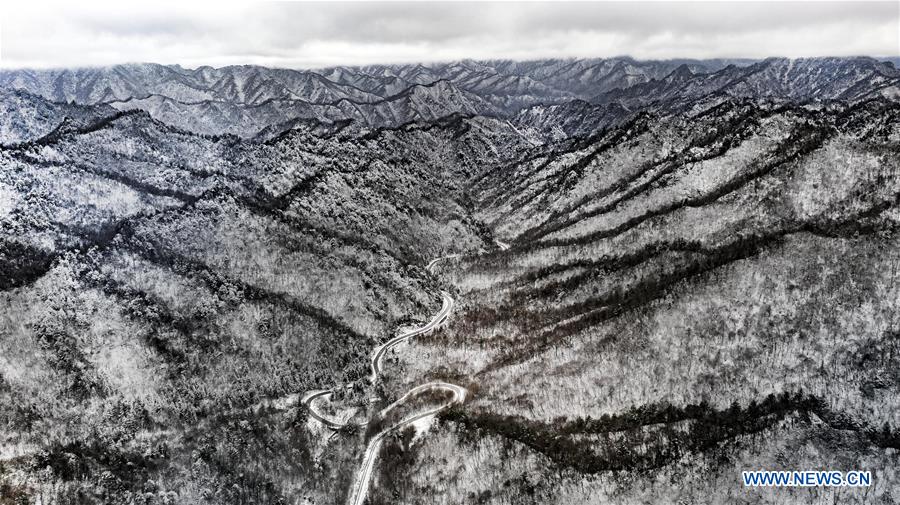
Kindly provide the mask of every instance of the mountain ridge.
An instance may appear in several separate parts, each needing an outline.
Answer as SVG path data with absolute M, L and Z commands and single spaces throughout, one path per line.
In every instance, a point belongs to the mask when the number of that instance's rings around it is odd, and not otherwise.
M 28 89 L 0 88 L 0 380 L 0 503 L 344 504 L 364 460 L 370 503 L 550 504 L 635 503 L 895 503 L 900 439 L 900 101 L 892 92 L 896 67 L 870 59 L 645 62 L 622 58 L 364 66 L 329 70 L 319 77 L 252 67 L 182 69 L 135 65 L 94 73 L 0 74 L 0 82 L 57 95 L 88 99 L 135 94 L 111 104 L 54 102 Z M 879 485 L 860 489 L 746 489 L 736 477 L 747 468 L 813 468 L 872 469 Z M 428 383 L 452 384 L 467 391 L 463 402 L 445 411 L 446 397 L 427 393 L 392 402 Z M 384 371 L 370 382 L 371 349 L 423 326 L 429 329 L 378 355 Z M 440 411 L 442 415 L 393 433 L 398 416 Z M 305 100 L 347 94 L 325 104 Z
M 263 130 L 299 118 L 314 118 L 325 121 L 355 119 L 376 127 L 395 125 L 417 118 L 428 120 L 456 112 L 513 117 L 524 109 L 581 100 L 604 104 L 616 102 L 628 109 L 647 106 L 652 101 L 693 100 L 716 92 L 794 100 L 801 94 L 838 98 L 840 93 L 853 93 L 843 99 L 860 99 L 877 94 L 891 98 L 900 96 L 897 71 L 892 65 L 868 57 L 746 60 L 689 60 L 645 61 L 625 58 L 516 61 L 508 60 L 466 60 L 428 65 L 370 65 L 362 67 L 332 67 L 317 71 L 280 69 L 244 65 L 187 69 L 176 65 L 130 64 L 90 69 L 30 70 L 0 70 L 0 86 L 25 90 L 57 102 L 73 101 L 83 104 L 108 103 L 121 110 L 133 106 L 149 111 L 160 119 L 208 134 L 230 133 L 251 139 Z M 828 93 L 813 89 L 825 70 L 843 72 L 843 87 Z M 442 99 L 453 102 L 441 105 L 437 99 L 424 97 L 424 89 L 442 85 L 449 82 L 450 89 L 441 90 Z M 272 109 L 256 113 L 254 107 Z M 865 70 L 882 78 L 864 75 Z

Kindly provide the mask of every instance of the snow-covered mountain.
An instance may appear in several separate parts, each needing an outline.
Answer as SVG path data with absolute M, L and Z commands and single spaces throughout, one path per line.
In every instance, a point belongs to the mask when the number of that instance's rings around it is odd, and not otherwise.
M 34 140 L 49 134 L 55 130 L 62 128 L 84 126 L 96 122 L 102 118 L 113 115 L 116 111 L 111 107 L 100 106 L 94 107 L 52 102 L 22 90 L 0 90 L 0 144 L 12 144 Z
M 202 67 L 195 69 L 185 69 L 176 65 L 142 64 L 127 64 L 96 68 L 45 70 L 21 70 L 0 72 L 0 86 L 31 91 L 53 101 L 87 104 L 121 101 L 158 95 L 182 102 L 197 102 L 207 100 L 230 102 L 236 104 L 251 105 L 275 99 L 301 99 L 315 103 L 329 103 L 341 99 L 370 101 L 382 98 L 353 87 L 335 83 L 314 72 L 267 68 L 258 66 Z
M 628 58 L 572 60 L 484 61 L 335 68 L 312 72 L 246 66 L 190 69 L 159 65 L 0 73 L 0 503 L 343 504 L 372 442 L 377 441 L 368 497 L 370 503 L 551 504 L 596 503 L 897 503 L 900 426 L 900 105 L 895 64 L 867 58 L 841 58 L 641 62 Z M 872 469 L 878 485 L 825 494 L 805 488 L 750 491 L 738 481 L 742 469 L 813 468 Z M 436 315 L 448 297 L 456 301 L 435 325 L 381 354 L 383 372 L 370 381 L 373 349 Z M 466 397 L 448 408 L 440 390 L 414 388 L 438 382 L 463 389 Z M 431 411 L 408 428 L 395 422 Z
M 427 85 L 413 85 L 394 95 L 371 102 L 363 102 L 346 99 L 341 99 L 331 103 L 315 103 L 298 99 L 271 99 L 256 104 L 248 105 L 224 101 L 181 102 L 161 95 L 111 102 L 107 105 L 119 110 L 141 109 L 148 112 L 156 119 L 188 131 L 212 135 L 232 134 L 251 139 L 265 129 L 271 129 L 298 119 L 313 119 L 325 122 L 332 122 L 350 119 L 362 126 L 373 127 L 395 127 L 406 123 L 418 121 L 430 121 L 455 114 L 474 115 L 495 115 L 500 111 L 477 95 L 460 90 L 449 81 L 438 81 Z
M 671 104 L 684 100 L 691 101 L 715 94 L 739 97 L 788 101 L 819 101 L 838 100 L 859 101 L 878 97 L 897 98 L 900 94 L 900 71 L 891 63 L 863 57 L 857 58 L 815 58 L 799 59 L 771 58 L 745 67 L 729 66 L 716 72 L 704 74 L 694 74 L 686 64 L 679 67 L 665 77 L 626 88 L 621 88 L 598 95 L 594 100 L 601 103 L 615 102 L 633 108 L 656 102 Z
M 465 61 L 434 65 L 379 65 L 359 68 L 339 67 L 315 71 L 301 71 L 250 66 L 186 69 L 176 65 L 132 64 L 100 68 L 0 71 L 0 87 L 25 90 L 53 101 L 86 104 L 108 103 L 118 109 L 137 108 L 150 112 L 156 119 L 189 129 L 211 134 L 235 134 L 249 138 L 264 128 L 299 118 L 316 118 L 322 120 L 353 118 L 375 127 L 392 126 L 419 119 L 428 120 L 453 113 L 474 114 L 513 114 L 523 107 L 538 104 L 551 104 L 592 97 L 607 90 L 644 82 L 668 74 L 676 65 L 672 62 L 638 62 L 625 58 L 606 60 L 550 60 L 522 63 L 507 61 Z M 720 61 L 690 63 L 696 71 L 712 71 L 722 66 Z
M 329 122 L 350 118 L 370 127 L 392 127 L 415 120 L 432 120 L 455 113 L 513 117 L 526 107 L 562 104 L 579 99 L 601 104 L 615 102 L 629 111 L 659 101 L 671 106 L 716 94 L 777 100 L 826 99 L 862 100 L 878 96 L 897 98 L 899 74 L 893 64 L 868 58 L 770 59 L 758 62 L 739 60 L 703 60 L 639 61 L 628 58 L 518 61 L 465 61 L 428 65 L 377 65 L 358 68 L 339 67 L 315 71 L 300 71 L 250 66 L 184 68 L 153 64 L 131 64 L 102 68 L 67 70 L 17 70 L 0 72 L 0 87 L 24 90 L 59 103 L 108 104 L 119 110 L 137 108 L 149 112 L 154 118 L 188 130 L 216 135 L 233 134 L 250 139 L 263 130 L 298 119 L 316 119 Z

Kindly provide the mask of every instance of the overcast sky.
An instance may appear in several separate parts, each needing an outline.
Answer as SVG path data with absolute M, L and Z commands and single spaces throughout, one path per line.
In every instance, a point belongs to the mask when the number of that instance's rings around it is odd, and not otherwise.
M 376 63 L 447 61 L 457 59 L 572 57 L 631 55 L 639 59 L 851 55 L 900 56 L 900 2 L 811 2 L 789 3 L 762 2 L 568 3 L 264 3 L 120 2 L 72 2 L 49 5 L 34 1 L 16 1 L 0 3 L 0 66 L 9 68 L 90 66 L 129 62 L 179 63 L 185 66 L 247 64 L 300 68 Z

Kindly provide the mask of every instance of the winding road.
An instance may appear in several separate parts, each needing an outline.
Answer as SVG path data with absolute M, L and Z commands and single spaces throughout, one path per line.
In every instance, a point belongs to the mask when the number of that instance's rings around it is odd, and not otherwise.
M 423 326 L 404 333 L 394 338 L 375 348 L 371 360 L 371 374 L 370 379 L 373 383 L 381 371 L 381 360 L 386 352 L 401 342 L 405 341 L 412 337 L 430 332 L 445 322 L 454 304 L 454 299 L 445 291 L 441 291 L 443 304 L 441 309 L 432 319 L 429 323 Z
M 449 255 L 436 258 L 432 260 L 426 265 L 426 269 L 431 270 L 434 266 L 434 265 L 443 260 L 451 259 L 455 258 L 460 257 L 460 254 L 453 254 Z
M 301 403 L 307 406 L 310 416 L 322 424 L 331 429 L 337 430 L 347 426 L 355 426 L 359 427 L 366 426 L 368 422 L 356 423 L 342 422 L 334 420 L 321 414 L 313 408 L 313 402 L 320 398 L 328 400 L 335 390 L 314 390 L 306 393 L 301 399 Z
M 452 399 L 441 405 L 405 418 L 397 423 L 381 431 L 370 440 L 363 457 L 363 462 L 352 489 L 349 503 L 353 505 L 363 505 L 370 483 L 375 460 L 385 437 L 391 433 L 401 430 L 419 420 L 436 414 L 455 404 L 465 402 L 468 391 L 460 386 L 443 382 L 432 382 L 417 386 L 405 394 L 399 399 L 378 414 L 381 416 L 415 396 L 429 390 L 446 390 L 452 393 Z
M 390 434 L 400 430 L 423 418 L 433 416 L 455 404 L 464 402 L 468 394 L 467 390 L 460 386 L 445 382 L 431 382 L 415 386 L 376 415 L 382 419 L 387 413 L 405 403 L 410 399 L 427 391 L 443 390 L 451 393 L 451 398 L 443 404 L 407 417 L 377 433 L 369 442 L 364 453 L 362 464 L 351 489 L 349 504 L 362 505 L 366 498 L 377 456 L 383 440 Z M 442 308 L 427 324 L 404 332 L 375 348 L 372 353 L 370 382 L 375 383 L 382 370 L 381 361 L 385 354 L 398 344 L 415 336 L 429 333 L 446 321 L 454 305 L 454 300 L 449 293 L 442 291 Z M 337 388 L 329 390 L 316 390 L 305 393 L 301 399 L 301 403 L 307 406 L 311 418 L 332 430 L 338 430 L 347 426 L 365 427 L 369 422 L 353 423 L 343 422 L 325 416 L 315 409 L 316 399 L 328 400 Z M 425 267 L 430 270 L 439 260 L 457 257 L 457 254 L 434 259 Z

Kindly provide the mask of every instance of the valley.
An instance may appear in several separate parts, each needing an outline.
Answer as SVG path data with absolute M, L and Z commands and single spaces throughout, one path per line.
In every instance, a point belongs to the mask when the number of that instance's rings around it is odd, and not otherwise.
M 865 57 L 787 59 L 642 61 L 626 58 L 464 61 L 292 70 L 246 65 L 216 68 L 142 64 L 76 69 L 0 70 L 0 503 L 566 504 L 591 503 L 897 503 L 900 402 L 900 72 L 891 61 Z M 874 472 L 870 488 L 743 488 L 741 470 L 823 467 Z

